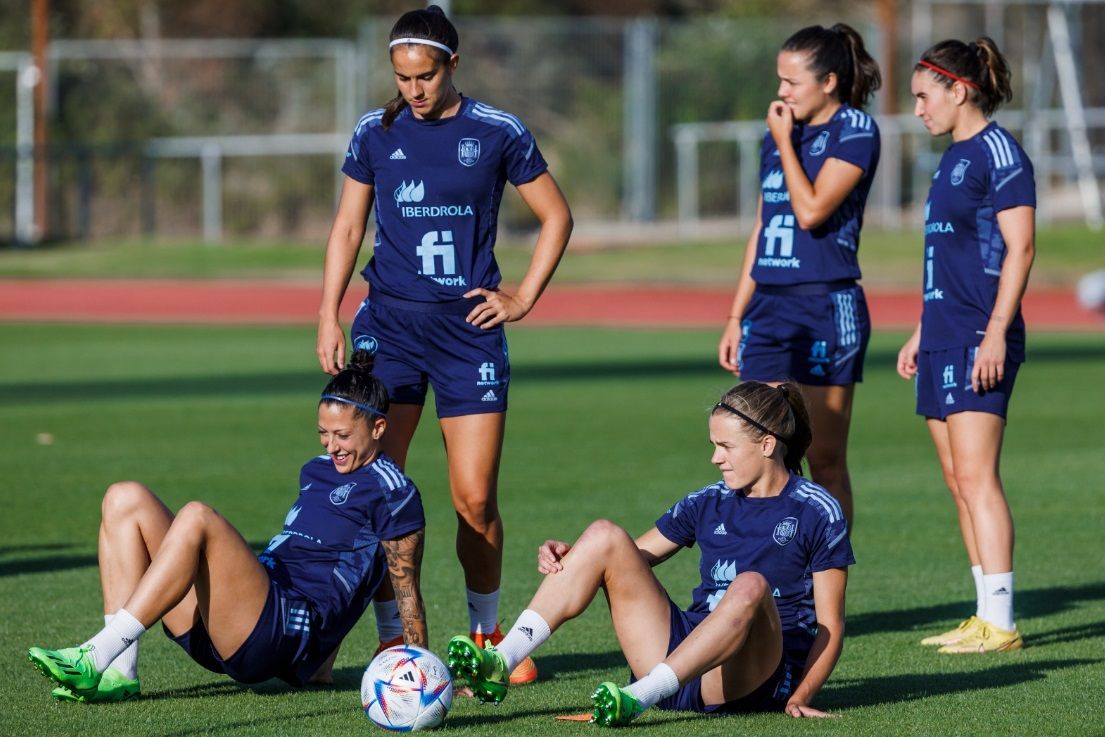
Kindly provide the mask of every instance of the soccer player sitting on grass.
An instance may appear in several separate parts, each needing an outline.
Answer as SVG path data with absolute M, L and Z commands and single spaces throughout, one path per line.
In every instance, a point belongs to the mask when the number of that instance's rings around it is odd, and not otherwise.
M 794 717 L 828 717 L 810 704 L 832 671 L 842 650 L 847 567 L 855 562 L 841 505 L 823 488 L 801 477 L 801 460 L 811 440 L 809 418 L 797 386 L 792 382 L 776 387 L 750 380 L 729 390 L 709 414 L 712 462 L 720 468 L 723 480 L 683 497 L 637 540 L 610 521 L 593 522 L 573 545 L 550 539 L 538 549 L 538 568 L 546 577 L 528 606 L 499 645 L 479 647 L 467 636 L 454 637 L 447 646 L 450 669 L 466 678 L 481 701 L 500 702 L 508 691 L 508 675 L 516 663 L 540 646 L 556 628 L 585 611 L 601 588 L 606 594 L 615 631 L 632 672 L 634 682 L 623 688 L 606 681 L 593 693 L 594 721 L 603 726 L 625 725 L 649 707 L 720 714 L 753 711 L 783 711 Z M 697 542 L 701 549 L 700 582 L 688 611 L 678 609 L 650 569 Z
M 326 453 L 309 460 L 300 471 L 299 496 L 284 519 L 284 528 L 258 557 L 231 524 L 204 503 L 190 502 L 175 515 L 146 487 L 134 481 L 115 482 L 105 493 L 99 537 L 99 566 L 104 598 L 105 628 L 80 646 L 54 651 L 32 646 L 28 659 L 57 685 L 52 695 L 61 701 L 108 702 L 125 700 L 140 694 L 137 666 L 139 637 L 159 619 L 171 638 L 202 666 L 247 684 L 276 677 L 294 685 L 330 681 L 333 660 L 341 641 L 360 618 L 386 574 L 390 573 L 408 643 L 427 646 L 427 632 L 419 582 L 425 524 L 420 496 L 414 484 L 379 450 L 389 404 L 386 389 L 372 374 L 372 355 L 358 350 L 351 363 L 328 383 L 318 405 L 318 432 Z

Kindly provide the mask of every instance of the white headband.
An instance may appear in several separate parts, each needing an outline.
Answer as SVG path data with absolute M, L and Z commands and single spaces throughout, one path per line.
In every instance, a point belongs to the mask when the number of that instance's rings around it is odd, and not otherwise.
M 414 38 L 401 38 L 389 42 L 389 50 L 399 44 L 417 44 L 426 45 L 437 48 L 446 52 L 451 57 L 455 52 L 446 45 L 431 40 Z

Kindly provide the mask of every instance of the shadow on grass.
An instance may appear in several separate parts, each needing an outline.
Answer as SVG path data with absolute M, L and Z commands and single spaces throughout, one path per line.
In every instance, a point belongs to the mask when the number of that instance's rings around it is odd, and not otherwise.
M 818 707 L 828 710 L 884 705 L 918 700 L 950 694 L 1008 687 L 1046 679 L 1049 673 L 1073 667 L 1097 665 L 1103 661 L 1090 659 L 1070 660 L 1057 660 L 1015 663 L 1009 663 L 993 668 L 952 673 L 918 673 L 880 676 L 860 679 L 831 679 L 818 696 Z
M 908 631 L 959 620 L 973 606 L 973 602 L 962 601 L 915 608 L 850 615 L 847 621 L 847 635 L 851 637 L 875 634 L 883 632 Z M 1079 602 L 1105 600 L 1105 582 L 1096 582 L 1088 584 L 1075 586 L 1058 586 L 1016 591 L 1015 605 L 1017 614 L 1022 617 L 1043 617 L 1066 611 Z
M 81 555 L 53 555 L 15 559 L 15 560 L 0 561 L 0 578 L 15 575 L 28 574 L 51 573 L 98 566 L 98 558 L 96 554 L 85 554 Z M 56 549 L 67 549 L 75 546 L 62 544 L 50 545 L 11 546 L 2 550 L 6 553 Z M 248 541 L 252 550 L 259 553 L 267 547 L 269 540 L 259 541 Z
M 195 397 L 252 396 L 271 394 L 308 395 L 322 386 L 322 375 L 314 371 L 296 371 L 230 375 L 171 377 L 156 377 L 65 382 L 0 384 L 0 405 L 17 405 L 127 398 L 155 399 Z M 712 354 L 705 352 L 698 358 L 637 356 L 540 363 L 518 362 L 511 368 L 515 379 L 526 381 L 582 381 L 699 375 L 724 375 Z M 1105 358 L 1105 344 L 1046 345 L 1030 349 L 1032 363 L 1054 361 L 1098 362 Z M 868 351 L 866 363 L 872 369 L 894 368 L 897 357 L 897 350 L 876 348 Z

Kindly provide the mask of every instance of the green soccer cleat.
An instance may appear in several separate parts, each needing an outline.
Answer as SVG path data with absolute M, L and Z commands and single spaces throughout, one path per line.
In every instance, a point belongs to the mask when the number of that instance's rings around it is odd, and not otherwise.
M 605 682 L 600 684 L 592 695 L 594 706 L 592 721 L 601 727 L 612 727 L 625 726 L 640 715 L 644 710 L 638 701 L 630 694 L 612 682 Z
M 135 698 L 140 695 L 140 684 L 138 679 L 129 679 L 116 669 L 109 667 L 103 674 L 101 679 L 96 688 L 95 692 L 88 696 L 75 694 L 71 689 L 63 686 L 55 688 L 51 693 L 54 699 L 60 701 L 70 701 L 84 703 L 113 703 L 126 701 Z
M 96 669 L 88 650 L 83 647 L 68 648 L 55 651 L 37 647 L 33 647 L 28 650 L 28 658 L 33 665 L 47 677 L 61 686 L 66 687 L 76 695 L 88 697 L 96 693 L 102 675 Z
M 483 703 L 500 703 L 506 697 L 509 681 L 509 673 L 502 655 L 489 645 L 483 648 L 477 646 L 471 638 L 464 636 L 455 636 L 449 641 L 447 651 L 448 666 L 454 678 L 463 677 L 477 698 Z

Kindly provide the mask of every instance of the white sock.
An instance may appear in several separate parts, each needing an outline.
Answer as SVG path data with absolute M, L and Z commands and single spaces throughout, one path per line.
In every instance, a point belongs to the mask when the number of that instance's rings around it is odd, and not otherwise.
M 548 639 L 551 634 L 550 627 L 544 618 L 533 610 L 525 609 L 503 639 L 495 648 L 505 659 L 508 671 L 513 671 L 516 666 Z
M 466 589 L 468 608 L 470 620 L 470 632 L 490 635 L 494 630 L 498 621 L 498 607 L 500 591 L 498 589 L 490 593 L 482 594 Z
M 986 614 L 985 620 L 1002 629 L 1010 630 L 1014 629 L 1013 610 L 1013 572 L 993 574 L 984 574 L 983 579 L 986 598 L 985 610 Z
M 397 601 L 393 599 L 388 601 L 373 601 L 373 606 L 379 639 L 382 642 L 387 642 L 403 635 L 403 628 L 398 609 Z
M 679 688 L 679 681 L 673 670 L 666 663 L 662 662 L 657 665 L 644 677 L 628 686 L 624 690 L 634 697 L 643 708 L 649 708 L 663 699 L 675 694 Z
M 110 663 L 109 667 L 113 667 L 128 679 L 137 680 L 138 676 L 138 659 L 139 641 L 135 641 Z M 104 615 L 104 622 L 107 626 L 114 619 L 114 615 Z
M 972 565 L 971 572 L 975 587 L 976 595 L 976 616 L 980 619 L 985 620 L 985 609 L 986 595 L 983 583 L 983 574 L 981 565 Z
M 146 629 L 136 618 L 124 609 L 120 609 L 116 613 L 109 624 L 95 636 L 81 646 L 88 648 L 96 670 L 102 673 L 113 661 L 129 647 L 134 644 Z

